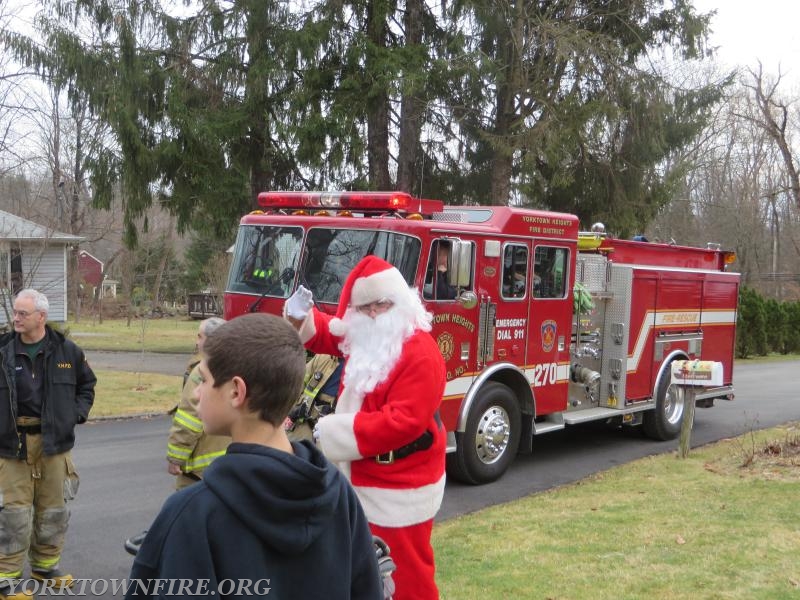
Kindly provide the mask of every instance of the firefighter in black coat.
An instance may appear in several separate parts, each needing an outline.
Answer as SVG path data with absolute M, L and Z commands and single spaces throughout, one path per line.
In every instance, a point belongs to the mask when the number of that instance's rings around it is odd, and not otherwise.
M 72 586 L 73 577 L 59 568 L 69 514 L 66 503 L 75 496 L 79 480 L 70 453 L 75 441 L 74 427 L 87 420 L 93 402 L 96 378 L 81 349 L 62 334 L 46 325 L 49 308 L 47 297 L 31 288 L 19 292 L 13 304 L 14 332 L 0 336 L 0 503 L 0 573 L 0 600 L 31 598 L 16 586 L 22 574 L 25 556 L 29 556 L 33 578 L 57 589 Z

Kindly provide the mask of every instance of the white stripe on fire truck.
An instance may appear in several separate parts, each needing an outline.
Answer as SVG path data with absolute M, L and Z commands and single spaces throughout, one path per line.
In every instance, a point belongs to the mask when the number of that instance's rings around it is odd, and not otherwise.
M 556 368 L 556 380 L 552 384 L 558 384 L 563 383 L 569 380 L 570 372 L 570 363 L 559 363 Z M 530 385 L 533 384 L 537 377 L 541 377 L 541 373 L 537 371 L 537 366 L 532 366 L 534 367 L 522 369 Z
M 721 310 L 707 310 L 702 313 L 702 325 L 733 325 L 736 321 L 736 311 Z
M 699 310 L 684 310 L 682 311 L 647 311 L 644 316 L 639 331 L 633 353 L 628 358 L 627 373 L 635 372 L 637 369 L 652 329 L 660 329 L 677 325 L 700 327 L 701 323 L 706 326 L 717 325 L 734 325 L 736 318 L 736 311 L 726 310 L 706 310 L 702 312 L 702 318 Z M 654 322 L 653 315 L 655 315 L 655 324 Z
M 469 376 L 458 377 L 447 382 L 445 388 L 444 397 L 461 397 L 466 395 L 474 380 L 474 375 L 467 375 Z M 556 370 L 556 380 L 553 384 L 562 384 L 569 381 L 570 373 L 570 363 L 562 363 L 557 365 Z M 537 375 L 537 367 L 533 366 L 529 368 L 521 368 L 529 384 L 533 384 Z
M 720 271 L 717 269 L 709 269 L 686 267 L 672 267 L 660 266 L 656 268 L 658 271 L 679 272 L 684 272 L 705 274 L 718 275 L 729 277 L 738 277 L 740 274 L 733 272 Z M 639 270 L 643 271 L 652 270 L 654 267 L 650 265 L 632 264 L 626 263 L 616 263 L 616 267 L 627 267 L 635 270 Z
M 466 377 L 458 377 L 447 382 L 446 385 L 444 395 L 445 397 L 454 396 L 463 396 L 466 394 L 470 387 L 474 378 L 471 376 Z

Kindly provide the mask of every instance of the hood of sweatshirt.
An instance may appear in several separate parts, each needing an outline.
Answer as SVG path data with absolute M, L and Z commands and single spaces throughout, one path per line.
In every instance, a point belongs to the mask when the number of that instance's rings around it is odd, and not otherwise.
M 289 555 L 302 553 L 320 535 L 340 501 L 340 486 L 334 482 L 342 475 L 310 442 L 293 443 L 294 454 L 255 444 L 232 443 L 225 454 L 214 461 L 204 473 L 204 483 L 248 528 L 273 549 Z

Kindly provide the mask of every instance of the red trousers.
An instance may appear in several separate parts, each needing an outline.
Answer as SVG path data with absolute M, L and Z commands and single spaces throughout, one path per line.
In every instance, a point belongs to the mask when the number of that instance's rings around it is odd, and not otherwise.
M 433 526 L 433 519 L 409 527 L 396 528 L 383 527 L 370 523 L 372 533 L 382 538 L 389 547 L 391 556 L 397 567 L 393 575 L 396 588 L 393 600 L 438 600 L 439 596 L 434 577 L 435 573 L 434 555 L 430 540 Z

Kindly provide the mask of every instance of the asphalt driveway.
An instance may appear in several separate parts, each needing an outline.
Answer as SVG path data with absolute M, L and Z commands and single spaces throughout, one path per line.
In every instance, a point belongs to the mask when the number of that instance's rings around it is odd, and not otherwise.
M 124 352 L 86 351 L 87 359 L 93 369 L 147 373 L 156 373 L 160 374 L 182 376 L 192 354 L 173 354 L 146 352 Z

